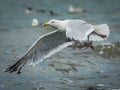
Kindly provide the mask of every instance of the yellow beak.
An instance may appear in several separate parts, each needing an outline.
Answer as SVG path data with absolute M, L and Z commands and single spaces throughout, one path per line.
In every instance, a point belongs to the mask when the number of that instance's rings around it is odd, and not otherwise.
M 42 26 L 45 26 L 43 27 L 50 25 L 47 23 L 43 23 Z

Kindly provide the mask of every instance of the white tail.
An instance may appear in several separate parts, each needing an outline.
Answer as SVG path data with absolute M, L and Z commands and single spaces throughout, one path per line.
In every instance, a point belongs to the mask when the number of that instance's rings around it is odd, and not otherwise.
M 100 41 L 105 40 L 108 36 L 109 38 L 110 29 L 109 31 L 109 26 L 106 24 L 103 24 L 99 25 L 92 25 L 92 26 L 95 30 L 93 31 L 97 34 L 94 34 L 90 35 L 90 40 L 95 41 Z

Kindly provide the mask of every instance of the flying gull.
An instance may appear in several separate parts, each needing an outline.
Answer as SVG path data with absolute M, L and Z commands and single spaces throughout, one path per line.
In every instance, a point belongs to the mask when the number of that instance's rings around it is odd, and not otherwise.
M 49 33 L 39 37 L 28 50 L 24 56 L 19 59 L 16 63 L 6 69 L 6 72 L 10 72 L 10 73 L 14 72 L 18 72 L 16 73 L 19 74 L 21 73 L 21 69 L 26 65 L 30 65 L 34 66 L 45 59 L 48 58 L 54 54 L 67 47 L 72 45 L 77 42 L 82 43 L 82 42 L 99 41 L 105 40 L 109 35 L 109 28 L 107 24 L 96 25 L 92 25 L 86 22 L 87 21 L 79 20 L 74 20 L 72 19 L 60 20 L 53 19 L 47 22 L 48 23 L 43 23 L 43 26 L 50 26 L 55 28 L 56 30 L 53 31 Z

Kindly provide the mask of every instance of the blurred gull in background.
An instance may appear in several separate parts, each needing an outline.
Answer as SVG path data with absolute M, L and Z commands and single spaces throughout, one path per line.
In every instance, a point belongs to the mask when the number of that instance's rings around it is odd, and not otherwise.
M 76 8 L 72 5 L 69 5 L 68 10 L 69 13 L 80 13 L 86 11 L 82 8 Z
M 36 13 L 34 12 L 39 13 L 45 13 L 47 11 L 45 9 L 41 9 L 33 8 L 29 6 L 30 7 L 26 7 L 25 9 L 25 13 L 29 14 L 32 13 Z
M 32 26 L 34 27 L 38 27 L 39 26 L 39 22 L 38 19 L 33 19 L 32 22 Z

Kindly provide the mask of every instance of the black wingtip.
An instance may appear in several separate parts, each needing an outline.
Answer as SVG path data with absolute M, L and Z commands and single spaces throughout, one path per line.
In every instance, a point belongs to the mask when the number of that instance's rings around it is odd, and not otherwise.
M 23 60 L 22 59 L 16 62 L 16 63 L 11 66 L 7 68 L 6 69 L 4 72 L 9 72 L 10 73 L 17 72 L 17 74 L 20 74 L 23 66 Z
M 11 73 L 16 72 L 18 74 L 22 73 L 21 72 L 22 67 L 19 68 L 15 67 L 13 66 L 15 65 L 13 65 L 9 67 L 3 72 L 7 72 Z

